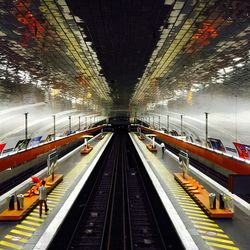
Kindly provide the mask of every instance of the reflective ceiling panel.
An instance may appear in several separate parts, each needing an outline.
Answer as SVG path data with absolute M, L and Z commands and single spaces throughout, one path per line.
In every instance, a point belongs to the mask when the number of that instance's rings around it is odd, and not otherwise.
M 76 21 L 70 13 L 65 1 L 55 1 L 47 0 L 43 1 L 31 0 L 19 0 L 17 1 L 0 1 L 0 43 L 1 47 L 0 51 L 1 61 L 1 78 L 6 81 L 17 81 L 23 83 L 26 81 L 34 81 L 39 84 L 44 88 L 50 88 L 52 94 L 59 93 L 70 98 L 87 99 L 92 99 L 99 103 L 111 103 L 113 99 L 109 96 L 110 89 L 104 76 L 100 74 L 101 68 L 95 52 L 93 50 L 88 42 L 84 41 L 85 33 L 78 26 Z
M 60 95 L 68 98 L 82 101 L 89 100 L 102 106 L 113 107 L 113 110 L 128 110 L 134 107 L 139 109 L 151 103 L 168 100 L 175 100 L 183 96 L 192 99 L 192 95 L 201 91 L 212 89 L 228 88 L 250 94 L 249 81 L 249 48 L 250 24 L 249 19 L 250 5 L 249 1 L 237 0 L 143 0 L 118 0 L 114 1 L 98 0 L 85 1 L 69 0 L 0 0 L 0 76 L 1 84 L 23 84 L 32 82 L 41 88 L 50 89 L 51 95 Z

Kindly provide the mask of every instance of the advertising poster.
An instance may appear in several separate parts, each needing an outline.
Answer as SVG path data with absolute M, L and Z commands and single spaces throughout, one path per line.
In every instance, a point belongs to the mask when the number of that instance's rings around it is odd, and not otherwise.
M 250 160 L 250 145 L 241 144 L 239 143 L 233 142 L 233 143 L 235 146 L 237 150 L 239 157 L 242 158 Z
M 23 140 L 19 140 L 16 145 L 14 149 L 14 151 L 19 151 L 27 148 L 29 143 L 31 139 L 25 139 Z
M 38 136 L 33 138 L 32 138 L 30 142 L 29 143 L 28 147 L 33 147 L 39 144 L 42 138 L 42 136 Z
M 6 144 L 7 143 L 1 143 L 0 146 L 0 154 L 1 154 Z
M 223 144 L 220 139 L 212 138 L 208 138 L 208 143 L 210 148 L 221 151 L 226 152 L 225 148 Z

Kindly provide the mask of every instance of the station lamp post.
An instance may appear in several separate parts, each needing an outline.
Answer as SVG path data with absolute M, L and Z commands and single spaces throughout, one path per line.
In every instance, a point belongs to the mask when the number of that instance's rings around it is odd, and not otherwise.
M 24 112 L 25 118 L 25 140 L 27 140 L 28 136 L 28 112 L 26 112 L 25 114 Z
M 69 134 L 71 134 L 71 116 L 69 116 Z
M 183 133 L 183 115 L 181 115 L 181 137 Z
M 53 131 L 54 139 L 55 141 L 56 133 L 56 117 L 57 116 L 53 115 Z
M 235 97 L 235 139 L 237 143 L 238 141 L 238 135 L 237 120 L 237 113 L 238 99 L 236 94 Z
M 169 129 L 169 115 L 167 115 L 167 132 L 169 133 L 170 132 Z
M 80 116 L 78 116 L 79 122 L 79 132 L 81 128 L 80 120 Z
M 208 147 L 208 114 L 209 113 L 205 112 L 205 146 Z

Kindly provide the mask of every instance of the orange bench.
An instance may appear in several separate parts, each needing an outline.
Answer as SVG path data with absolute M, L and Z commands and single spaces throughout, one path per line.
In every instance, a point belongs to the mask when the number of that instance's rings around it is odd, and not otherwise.
M 141 140 L 144 140 L 144 136 L 140 135 L 137 137 Z
M 157 152 L 157 150 L 156 145 L 154 148 L 152 144 L 146 144 L 147 149 L 151 151 L 152 152 Z
M 92 147 L 89 143 L 88 146 L 83 147 L 81 150 L 81 154 L 87 154 L 93 149 L 93 145 Z
M 28 197 L 24 197 L 24 200 L 23 209 L 17 210 L 12 210 L 6 209 L 0 213 L 0 221 L 16 221 L 21 220 L 38 204 L 39 200 L 39 195 L 34 195 Z M 63 175 L 61 174 L 56 174 L 55 173 L 54 178 L 53 182 L 51 176 L 48 177 L 47 180 L 46 186 L 49 194 L 55 187 L 59 183 L 63 180 Z M 17 208 L 17 202 L 15 202 L 15 208 Z
M 174 173 L 174 176 L 176 180 L 196 202 L 207 214 L 210 218 L 232 218 L 233 216 L 233 212 L 227 208 L 223 209 L 218 208 L 219 206 L 219 202 L 216 198 L 216 206 L 215 210 L 210 208 L 209 199 L 209 192 L 208 192 L 204 189 L 202 185 L 201 185 L 191 177 L 187 175 L 184 178 L 182 173 Z

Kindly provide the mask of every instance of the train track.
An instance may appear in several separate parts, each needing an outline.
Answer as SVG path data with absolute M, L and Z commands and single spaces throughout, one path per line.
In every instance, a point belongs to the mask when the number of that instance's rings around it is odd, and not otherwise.
M 66 218 L 57 235 L 54 239 L 49 249 L 120 249 L 183 249 L 182 244 L 153 186 L 151 181 L 144 168 L 140 160 L 139 156 L 135 154 L 135 150 L 130 139 L 127 134 L 115 134 L 100 160 L 95 168 Z

